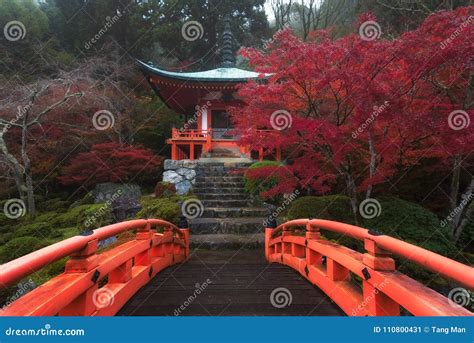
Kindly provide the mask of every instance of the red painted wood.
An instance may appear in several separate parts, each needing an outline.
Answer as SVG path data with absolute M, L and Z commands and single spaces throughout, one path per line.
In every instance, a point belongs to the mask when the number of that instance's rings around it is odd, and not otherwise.
M 337 303 L 346 314 L 355 316 L 376 315 L 399 315 L 401 306 L 413 314 L 423 316 L 473 316 L 470 311 L 455 305 L 447 298 L 403 274 L 396 271 L 394 262 L 389 256 L 390 251 L 466 285 L 470 286 L 474 268 L 388 236 L 371 236 L 365 228 L 324 220 L 299 219 L 283 223 L 275 229 L 266 229 L 265 251 L 268 261 L 287 265 L 298 271 L 311 282 L 322 290 Z M 364 241 L 367 252 L 364 254 L 321 238 L 319 234 L 319 229 L 332 231 Z M 303 228 L 307 231 L 305 237 L 293 235 L 292 228 Z M 352 280 L 351 274 L 356 275 L 363 280 L 361 289 L 356 287 Z M 425 260 L 420 259 L 420 251 L 424 251 Z M 305 247 L 304 255 L 296 246 Z M 326 264 L 322 264 L 322 256 L 326 256 Z

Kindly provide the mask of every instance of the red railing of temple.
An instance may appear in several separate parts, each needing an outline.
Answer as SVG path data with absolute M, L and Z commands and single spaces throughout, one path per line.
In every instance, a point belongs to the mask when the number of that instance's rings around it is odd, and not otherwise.
M 201 153 L 207 153 L 211 149 L 212 135 L 212 129 L 205 130 L 191 129 L 182 130 L 174 128 L 172 130 L 172 138 L 167 141 L 168 144 L 171 144 L 171 155 L 172 160 L 180 160 L 187 159 L 194 160 L 196 156 L 195 155 L 195 151 L 196 147 L 202 148 Z
M 326 293 L 348 316 L 368 316 L 400 315 L 401 306 L 411 314 L 421 316 L 469 316 L 474 314 L 444 296 L 396 270 L 395 262 L 391 254 L 399 256 L 405 261 L 413 262 L 468 289 L 474 289 L 474 268 L 395 238 L 355 226 L 327 220 L 310 219 L 300 219 L 287 222 L 274 229 L 265 228 L 265 254 L 268 261 L 284 264 L 298 271 L 307 279 Z M 361 253 L 322 238 L 319 230 L 331 231 L 364 242 L 366 253 Z M 362 279 L 362 290 L 355 282 L 358 278 Z M 301 229 L 305 230 L 305 236 L 296 234 Z
M 93 231 L 87 235 L 76 236 L 54 244 L 9 262 L 0 266 L 0 287 L 5 288 L 61 258 L 71 257 L 66 263 L 64 272 L 31 291 L 0 311 L 1 316 L 40 316 L 69 315 L 78 316 L 101 315 L 114 315 L 135 293 L 161 270 L 173 264 L 186 261 L 189 255 L 189 229 L 179 229 L 171 223 L 156 218 L 146 220 L 132 220 L 103 227 Z M 106 251 L 98 253 L 98 242 L 127 231 L 136 231 L 135 238 Z M 158 233 L 156 229 L 162 229 L 164 233 Z
M 200 140 L 206 140 L 212 134 L 211 129 L 205 130 L 193 129 L 189 129 L 181 130 L 176 128 L 172 128 L 172 139 L 179 139 Z

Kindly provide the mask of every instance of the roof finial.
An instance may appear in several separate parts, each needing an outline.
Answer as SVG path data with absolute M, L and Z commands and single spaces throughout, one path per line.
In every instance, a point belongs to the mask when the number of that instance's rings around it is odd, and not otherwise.
M 222 62 L 220 67 L 226 68 L 230 68 L 235 67 L 235 63 L 236 61 L 235 56 L 233 52 L 234 44 L 235 39 L 234 38 L 230 28 L 230 17 L 226 16 L 224 19 L 224 31 L 222 37 L 222 43 L 221 54 Z

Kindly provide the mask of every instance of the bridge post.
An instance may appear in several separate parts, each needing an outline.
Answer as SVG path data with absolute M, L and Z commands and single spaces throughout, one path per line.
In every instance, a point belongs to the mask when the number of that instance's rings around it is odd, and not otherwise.
M 88 242 L 86 246 L 81 250 L 71 255 L 71 259 L 66 262 L 65 269 L 65 273 L 87 273 L 89 272 L 98 266 L 98 257 L 97 253 L 98 245 L 98 240 L 95 239 Z M 93 294 L 98 290 L 98 283 L 94 282 L 85 292 L 78 296 L 71 289 L 71 294 L 64 294 L 66 298 L 74 299 L 71 303 L 62 309 L 59 313 L 60 316 L 88 316 L 92 314 L 96 311 L 96 306 L 93 301 Z
M 366 303 L 368 315 L 373 316 L 400 316 L 400 305 L 383 293 L 383 288 L 388 279 L 377 285 L 373 285 L 369 282 L 370 278 L 370 270 L 385 271 L 395 271 L 395 261 L 390 257 L 390 253 L 378 247 L 374 241 L 370 239 L 364 239 L 364 245 L 367 252 L 363 256 L 363 264 L 367 266 L 368 269 L 366 278 L 363 282 L 363 298 Z
M 269 258 L 270 252 L 269 244 L 274 228 L 266 227 L 265 230 L 265 256 L 267 261 L 269 262 Z
M 140 266 L 147 266 L 151 264 L 151 251 L 152 250 L 148 249 L 137 255 L 134 259 L 135 265 Z M 152 240 L 153 233 L 151 230 L 151 225 L 150 223 L 146 223 L 146 225 L 142 228 L 138 229 L 136 235 L 135 239 L 138 240 Z M 151 245 L 150 243 L 150 247 L 151 249 Z
M 318 265 L 322 264 L 322 255 L 309 248 L 309 244 L 307 244 L 306 244 L 306 265 L 313 265 L 318 264 Z M 307 243 L 308 243 L 312 240 L 317 240 L 321 238 L 321 236 L 319 228 L 315 227 L 314 227 L 308 222 L 306 225 L 306 231 L 305 236 Z

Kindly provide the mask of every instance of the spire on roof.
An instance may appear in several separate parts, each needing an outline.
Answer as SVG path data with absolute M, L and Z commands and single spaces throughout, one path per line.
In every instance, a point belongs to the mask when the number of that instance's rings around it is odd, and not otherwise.
M 230 26 L 230 17 L 226 16 L 224 19 L 225 26 L 224 27 L 224 31 L 222 37 L 222 41 L 221 56 L 222 62 L 220 67 L 226 68 L 230 68 L 235 67 L 235 63 L 236 61 L 234 53 L 234 48 L 235 40 L 231 31 Z

